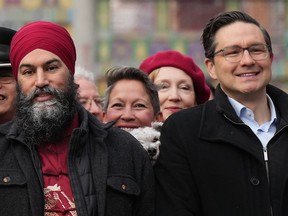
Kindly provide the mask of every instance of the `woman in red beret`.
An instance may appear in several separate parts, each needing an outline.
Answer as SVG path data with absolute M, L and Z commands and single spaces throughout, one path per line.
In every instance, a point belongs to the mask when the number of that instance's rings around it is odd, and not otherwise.
M 148 74 L 150 78 L 158 88 L 158 92 L 160 103 L 160 108 L 163 115 L 163 120 L 165 120 L 172 114 L 181 110 L 201 104 L 208 100 L 210 95 L 210 89 L 206 83 L 204 74 L 201 69 L 197 66 L 192 58 L 184 55 L 177 51 L 169 50 L 156 53 L 156 54 L 149 57 L 142 62 L 139 67 L 141 70 Z

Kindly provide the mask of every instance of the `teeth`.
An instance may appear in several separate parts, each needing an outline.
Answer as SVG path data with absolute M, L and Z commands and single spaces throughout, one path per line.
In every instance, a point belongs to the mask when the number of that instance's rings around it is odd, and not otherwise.
M 253 76 L 257 73 L 247 73 L 245 74 L 238 75 L 241 77 Z
M 4 99 L 7 98 L 2 95 L 0 95 L 0 100 L 6 100 Z

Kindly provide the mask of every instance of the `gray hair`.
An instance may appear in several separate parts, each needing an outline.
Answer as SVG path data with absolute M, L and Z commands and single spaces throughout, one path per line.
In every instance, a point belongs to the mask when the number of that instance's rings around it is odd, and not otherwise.
M 84 78 L 94 83 L 95 81 L 95 76 L 93 72 L 88 70 L 83 67 L 79 66 L 76 66 L 75 68 L 75 72 L 74 77 L 75 79 L 80 78 Z

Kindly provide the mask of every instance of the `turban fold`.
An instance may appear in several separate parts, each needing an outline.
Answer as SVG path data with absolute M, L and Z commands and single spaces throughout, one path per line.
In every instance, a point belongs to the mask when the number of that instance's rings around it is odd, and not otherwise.
M 24 26 L 16 33 L 11 42 L 10 59 L 13 71 L 14 77 L 17 79 L 18 72 L 20 63 L 25 56 L 32 51 L 36 49 L 42 49 L 53 53 L 59 57 L 65 64 L 72 74 L 74 74 L 75 68 L 76 55 L 76 51 L 74 43 L 70 35 L 67 30 L 63 27 L 57 24 L 51 22 L 43 21 L 37 21 L 28 24 Z
M 153 70 L 158 69 L 162 67 L 174 67 L 183 70 L 187 75 L 191 77 L 195 89 L 196 95 L 196 100 L 198 104 L 201 104 L 208 100 L 210 95 L 210 89 L 206 83 L 205 77 L 203 72 L 190 56 L 186 56 L 179 52 L 174 50 L 170 50 L 166 51 L 162 51 L 155 54 L 147 58 L 140 64 L 139 68 L 143 71 L 149 75 Z

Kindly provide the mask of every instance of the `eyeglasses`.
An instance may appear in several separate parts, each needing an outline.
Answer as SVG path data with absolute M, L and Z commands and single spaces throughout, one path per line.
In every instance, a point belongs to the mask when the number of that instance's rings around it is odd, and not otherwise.
M 253 45 L 249 47 L 245 48 L 240 47 L 238 46 L 234 46 L 226 47 L 218 51 L 213 54 L 213 57 L 220 53 L 222 53 L 222 56 L 228 61 L 234 63 L 241 61 L 244 52 L 246 49 L 249 53 L 252 59 L 256 61 L 261 60 L 263 60 L 267 58 L 269 53 L 269 46 L 265 44 L 256 44 L 258 45 Z
M 93 101 L 99 108 L 102 108 L 102 104 L 103 100 L 100 98 L 92 98 L 80 97 L 79 100 L 82 105 L 83 106 L 88 109 L 91 107 Z

